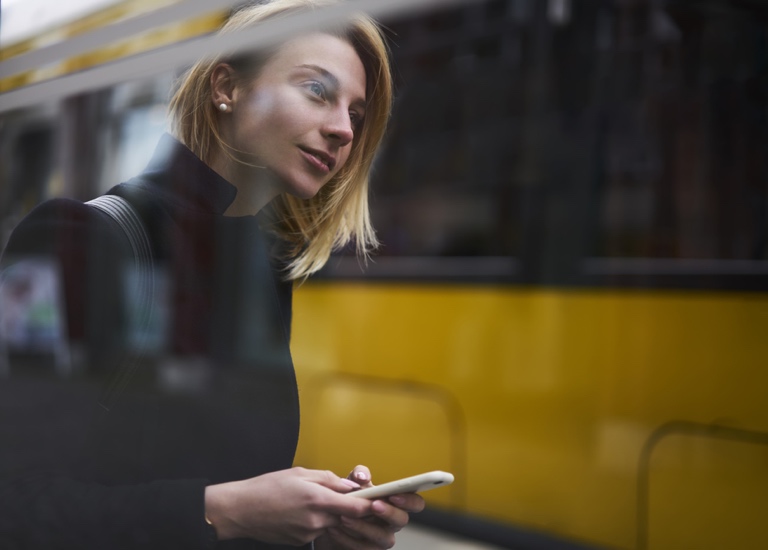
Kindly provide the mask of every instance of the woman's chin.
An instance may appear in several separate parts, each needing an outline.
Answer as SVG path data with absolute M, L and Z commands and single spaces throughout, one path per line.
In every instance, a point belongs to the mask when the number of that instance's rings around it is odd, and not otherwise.
M 299 199 L 305 200 L 309 200 L 315 197 L 319 192 L 323 185 L 313 184 L 309 185 L 299 185 L 293 186 L 286 192 L 289 194 Z

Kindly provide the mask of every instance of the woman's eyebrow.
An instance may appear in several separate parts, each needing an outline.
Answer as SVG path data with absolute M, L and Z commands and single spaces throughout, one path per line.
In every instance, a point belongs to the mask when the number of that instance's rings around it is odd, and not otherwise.
M 333 88 L 337 89 L 340 87 L 340 83 L 337 77 L 332 73 L 320 66 L 312 64 L 302 64 L 297 67 L 311 70 L 319 73 L 322 77 L 326 79 Z M 363 99 L 355 101 L 356 104 L 359 104 L 362 108 L 366 108 L 367 102 Z

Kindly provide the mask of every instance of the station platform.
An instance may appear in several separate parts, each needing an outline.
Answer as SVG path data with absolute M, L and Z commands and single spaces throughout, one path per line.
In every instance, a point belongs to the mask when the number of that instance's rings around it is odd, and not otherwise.
M 502 547 L 477 542 L 431 528 L 416 524 L 411 524 L 398 533 L 396 539 L 395 550 L 503 550 Z

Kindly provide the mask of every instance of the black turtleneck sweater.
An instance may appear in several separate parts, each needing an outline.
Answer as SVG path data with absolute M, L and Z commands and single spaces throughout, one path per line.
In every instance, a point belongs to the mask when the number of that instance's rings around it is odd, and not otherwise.
M 291 284 L 282 281 L 271 251 L 276 242 L 262 230 L 257 217 L 226 217 L 222 214 L 235 198 L 236 190 L 176 140 L 165 135 L 145 172 L 108 192 L 126 198 L 139 211 L 152 244 L 155 287 L 152 302 L 155 322 L 148 328 L 131 324 L 131 306 L 139 302 L 129 286 L 134 256 L 122 228 L 102 212 L 73 199 L 54 199 L 40 204 L 15 228 L 2 258 L 5 268 L 43 261 L 58 273 L 72 369 L 56 369 L 21 353 L 11 354 L 10 375 L 0 381 L 0 548 L 166 549 L 211 547 L 203 514 L 205 485 L 247 478 L 291 466 L 298 436 L 299 411 L 296 384 L 289 348 Z M 127 383 L 105 403 L 105 390 L 127 363 L 131 368 Z M 138 349 L 132 338 L 137 329 L 151 332 L 151 347 Z M 251 541 L 229 541 L 216 548 L 271 548 Z

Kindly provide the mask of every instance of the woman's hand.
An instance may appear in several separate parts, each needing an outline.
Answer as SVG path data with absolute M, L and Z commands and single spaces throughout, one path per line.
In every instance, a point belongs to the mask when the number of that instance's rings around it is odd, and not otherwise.
M 372 514 L 366 518 L 342 516 L 340 525 L 329 528 L 327 534 L 315 540 L 315 550 L 376 550 L 392 548 L 395 543 L 395 534 L 408 524 L 410 513 L 416 513 L 424 510 L 425 502 L 421 496 L 412 493 L 392 496 L 385 499 L 373 500 L 371 508 Z M 370 471 L 364 466 L 357 466 L 347 478 L 355 481 L 363 487 L 372 486 Z
M 206 516 L 216 529 L 219 540 L 238 538 L 250 538 L 265 542 L 292 545 L 306 544 L 326 532 L 328 528 L 341 525 L 340 517 L 351 518 L 361 518 L 376 513 L 371 502 L 361 498 L 349 497 L 344 494 L 358 487 L 358 483 L 339 477 L 328 471 L 309 470 L 302 468 L 292 468 L 241 481 L 208 486 L 205 491 L 205 504 Z

